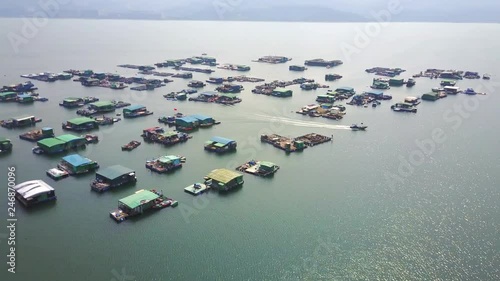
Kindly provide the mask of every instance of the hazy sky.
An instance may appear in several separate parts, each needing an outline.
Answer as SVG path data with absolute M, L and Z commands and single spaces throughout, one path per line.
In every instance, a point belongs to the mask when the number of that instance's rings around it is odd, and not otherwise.
M 330 10 L 332 19 L 339 17 L 339 19 L 364 17 L 368 18 L 374 12 L 386 9 L 390 2 L 399 2 L 405 12 L 398 14 L 398 20 L 430 19 L 448 21 L 500 21 L 500 0 L 481 0 L 477 1 L 463 0 L 334 0 L 0 0 L 0 10 L 7 11 L 22 10 L 26 13 L 35 11 L 40 9 L 39 2 L 49 2 L 53 1 L 61 3 L 60 9 L 66 11 L 93 10 L 98 11 L 100 15 L 115 13 L 125 13 L 129 14 L 145 12 L 154 13 L 165 13 L 169 15 L 175 15 L 180 18 L 210 18 L 216 13 L 217 9 L 225 11 L 226 15 L 230 15 L 227 19 L 239 18 L 248 19 L 258 18 L 264 10 L 266 16 L 272 18 L 275 11 L 278 18 L 301 18 L 301 8 L 307 7 L 308 16 L 313 18 L 315 11 L 327 18 Z M 279 7 L 281 14 L 277 12 Z

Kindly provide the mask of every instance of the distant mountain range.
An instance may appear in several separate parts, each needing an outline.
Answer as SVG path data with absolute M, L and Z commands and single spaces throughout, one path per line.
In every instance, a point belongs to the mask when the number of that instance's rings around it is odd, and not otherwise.
M 242 0 L 171 0 L 167 1 L 157 0 L 83 0 L 75 1 L 65 0 L 55 9 L 50 10 L 50 17 L 57 18 L 131 19 L 180 20 L 248 21 L 286 21 L 309 22 L 357 22 L 376 21 L 372 13 L 387 9 L 389 0 L 359 0 L 355 1 L 343 0 Z M 482 0 L 480 5 L 470 1 L 462 0 L 443 0 L 439 1 L 427 0 L 414 1 L 408 0 L 399 0 L 400 11 L 392 16 L 391 21 L 402 22 L 484 22 L 499 23 L 500 1 L 492 0 Z M 26 0 L 3 0 L 0 4 L 0 17 L 31 17 L 36 12 L 45 11 L 39 4 L 46 2 L 58 2 L 58 0 L 48 1 Z

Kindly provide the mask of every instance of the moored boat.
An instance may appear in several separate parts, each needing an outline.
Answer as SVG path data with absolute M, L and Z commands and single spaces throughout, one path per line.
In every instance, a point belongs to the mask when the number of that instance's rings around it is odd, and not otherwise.
M 122 151 L 130 151 L 136 148 L 141 145 L 141 142 L 133 140 L 134 141 L 131 141 L 127 144 L 126 144 L 121 147 Z
M 363 125 L 363 123 L 361 123 L 361 125 L 354 124 L 350 126 L 350 129 L 354 131 L 355 131 L 364 130 L 362 131 L 366 130 L 367 126 Z

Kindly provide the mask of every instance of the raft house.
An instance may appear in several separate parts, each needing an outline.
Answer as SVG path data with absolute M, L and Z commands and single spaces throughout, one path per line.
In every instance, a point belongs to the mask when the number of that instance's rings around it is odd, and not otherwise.
M 237 142 L 233 140 L 221 137 L 215 136 L 205 143 L 204 148 L 205 150 L 218 153 L 223 153 L 236 150 L 237 144 Z
M 277 88 L 273 90 L 271 95 L 277 97 L 291 97 L 293 95 L 293 91 L 289 89 L 283 88 Z
M 41 180 L 31 180 L 19 184 L 13 187 L 15 191 L 15 196 L 17 200 L 27 207 L 30 207 L 37 204 L 48 201 L 56 200 L 57 198 L 54 188 L 49 185 L 45 182 Z
M 216 100 L 215 101 L 216 103 L 228 105 L 233 105 L 242 101 L 242 99 L 237 96 L 239 95 L 230 93 L 226 93 L 224 94 L 220 94 Z
M 94 181 L 92 181 L 90 185 L 92 190 L 99 192 L 104 192 L 112 188 L 120 186 L 131 183 L 137 182 L 136 174 L 134 170 L 125 167 L 120 165 L 114 165 L 101 170 L 96 173 L 96 177 Z
M 152 171 L 159 173 L 166 173 L 182 167 L 182 163 L 184 158 L 177 156 L 171 155 L 167 155 L 169 156 L 162 156 L 160 157 L 146 162 L 146 168 Z
M 152 210 L 160 210 L 166 207 L 176 207 L 178 204 L 178 202 L 170 198 L 164 196 L 162 193 L 155 190 L 146 190 L 142 189 L 134 193 L 134 194 L 127 197 L 123 198 L 118 201 L 118 208 L 110 212 L 110 217 L 116 221 L 121 222 L 125 220 L 129 217 L 138 215 L 142 214 L 147 211 Z
M 61 161 L 58 165 L 58 169 L 63 170 L 67 172 L 71 175 L 83 174 L 91 172 L 99 168 L 99 166 L 97 162 L 84 157 L 78 154 L 74 154 L 63 157 Z
M 4 102 L 15 101 L 17 100 L 17 93 L 15 92 L 0 92 L 0 102 Z
M 1 126 L 7 128 L 18 128 L 22 127 L 35 125 L 37 123 L 42 121 L 43 120 L 34 116 L 24 116 L 22 117 L 12 118 L 5 120 L 0 121 Z
M 459 93 L 460 92 L 460 88 L 455 86 L 446 86 L 444 87 L 444 91 L 446 94 L 450 94 L 455 95 Z
M 243 178 L 243 174 L 238 173 L 227 169 L 215 169 L 208 174 L 205 178 L 205 184 L 211 188 L 220 191 L 228 191 L 242 186 L 244 182 Z
M 217 122 L 211 117 L 199 114 L 190 115 L 190 117 L 192 117 L 198 120 L 199 127 L 211 127 L 211 126 L 216 124 L 220 124 L 220 122 Z
M 258 161 L 252 160 L 236 168 L 238 171 L 260 176 L 263 177 L 271 176 L 278 171 L 280 167 L 274 163 L 266 161 Z
M 400 79 L 392 78 L 388 81 L 389 86 L 403 86 L 405 83 L 404 79 Z
M 88 106 L 90 110 L 95 110 L 97 114 L 98 113 L 111 112 L 115 110 L 115 105 L 113 102 L 109 101 L 98 101 L 96 102 L 90 103 Z
M 422 101 L 423 100 L 430 101 L 435 101 L 439 99 L 439 93 L 435 92 L 428 92 L 430 93 L 426 93 L 421 96 Z
M 130 105 L 132 106 L 124 107 L 123 110 L 123 117 L 126 118 L 132 118 L 150 115 L 154 113 L 149 111 L 148 111 L 146 107 L 142 105 Z
M 84 117 L 77 117 L 79 118 L 74 118 L 69 120 L 65 123 L 62 124 L 62 129 L 65 130 L 80 132 L 83 131 L 87 131 L 95 129 L 97 129 L 99 126 L 96 120 L 92 118 Z
M 318 95 L 316 99 L 317 102 L 326 103 L 334 103 L 335 99 L 336 98 L 330 95 Z
M 85 138 L 69 134 L 65 134 L 54 138 L 47 138 L 37 141 L 37 147 L 33 148 L 33 153 L 40 154 L 44 153 L 49 154 L 54 154 L 66 151 L 72 149 L 81 147 L 85 147 L 87 142 Z
M 68 108 L 73 108 L 80 107 L 84 105 L 84 101 L 82 98 L 70 97 L 69 97 L 60 102 L 59 105 Z
M 192 116 L 186 116 L 184 117 L 176 118 L 175 121 L 175 125 L 177 130 L 182 131 L 192 131 L 196 129 L 200 126 L 200 120 Z
M 32 95 L 25 93 L 21 94 L 18 94 L 16 98 L 16 101 L 19 103 L 33 103 L 34 101 L 34 97 Z
M 10 139 L 4 138 L 0 138 L 0 154 L 2 154 L 7 153 L 12 151 L 12 147 L 13 147 L 11 142 Z
M 30 131 L 20 135 L 19 134 L 19 138 L 24 140 L 31 141 L 38 141 L 46 138 L 50 138 L 54 137 L 53 129 L 48 127 L 44 128 Z

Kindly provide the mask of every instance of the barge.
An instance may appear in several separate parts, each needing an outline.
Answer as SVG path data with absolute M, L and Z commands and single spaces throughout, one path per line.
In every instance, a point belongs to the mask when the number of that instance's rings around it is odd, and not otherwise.
M 417 108 L 414 107 L 413 104 L 405 103 L 397 103 L 393 105 L 392 104 L 391 108 L 393 111 L 398 112 L 406 112 L 417 113 Z
M 255 175 L 263 177 L 266 177 L 274 175 L 280 168 L 279 166 L 271 162 L 265 161 L 259 161 L 251 160 L 236 168 L 237 171 L 244 172 Z
M 202 183 L 195 183 L 185 188 L 184 187 L 184 191 L 188 193 L 196 196 L 210 190 L 210 186 L 208 186 Z
M 304 64 L 307 66 L 317 66 L 330 68 L 331 67 L 337 66 L 342 64 L 344 63 L 340 60 L 330 60 L 330 61 L 322 59 L 313 59 L 309 60 L 306 60 Z
M 326 74 L 325 77 L 325 81 L 335 81 L 339 79 L 343 78 L 343 76 L 338 74 Z
M 295 152 L 302 151 L 308 147 L 303 143 L 305 142 L 295 140 L 291 138 L 284 137 L 276 134 L 271 134 L 273 135 L 261 135 L 261 142 L 264 142 L 272 145 L 275 147 L 285 151 L 289 153 L 290 152 Z
M 202 88 L 206 86 L 206 84 L 201 81 L 193 80 L 188 83 L 188 87 L 197 88 Z
M 217 68 L 226 70 L 239 71 L 244 72 L 249 71 L 251 70 L 250 66 L 245 65 L 227 64 L 217 67 Z
M 252 61 L 255 62 L 268 63 L 272 64 L 276 64 L 285 63 L 292 60 L 292 58 L 281 56 L 263 56 L 265 57 L 257 58 L 259 59 Z
M 35 142 L 46 138 L 50 138 L 54 137 L 53 129 L 51 128 L 45 127 L 47 128 L 38 129 L 27 132 L 20 135 L 19 136 L 20 139 Z
M 180 156 L 169 155 L 167 156 L 162 156 L 158 158 L 151 160 L 146 161 L 145 167 L 150 170 L 161 174 L 171 172 L 182 167 L 184 162 L 185 162 L 185 158 Z
M 25 82 L 13 85 L 3 86 L 1 89 L 0 87 L 0 92 L 32 92 L 39 89 L 35 87 L 35 85 L 30 81 L 26 81 L 28 82 Z
M 304 66 L 296 65 L 292 65 L 290 66 L 289 67 L 289 71 L 294 71 L 301 72 L 306 70 L 308 69 Z
M 134 193 L 134 194 L 127 197 L 123 198 L 118 201 L 118 208 L 110 212 L 110 217 L 119 223 L 131 217 L 143 214 L 143 213 L 154 210 L 160 210 L 167 207 L 176 207 L 178 204 L 178 202 L 174 200 L 163 195 L 162 191 L 153 190 L 146 190 L 142 189 Z
M 131 151 L 135 149 L 136 148 L 141 145 L 141 142 L 133 140 L 134 141 L 131 141 L 127 144 L 123 145 L 121 148 L 122 151 Z
M 13 187 L 15 191 L 15 195 L 16 199 L 22 203 L 25 207 L 29 207 L 45 202 L 53 201 L 57 200 L 54 188 L 49 185 L 45 182 L 41 180 L 31 180 L 19 184 Z
M 12 118 L 5 120 L 1 120 L 0 123 L 1 126 L 7 128 L 11 129 L 12 128 L 20 128 L 28 126 L 32 126 L 42 121 L 43 120 L 34 116 L 24 116 L 22 117 Z
M 96 173 L 96 178 L 90 183 L 91 190 L 98 192 L 104 192 L 110 189 L 128 184 L 132 184 L 137 182 L 136 174 L 134 170 L 124 167 L 120 165 L 114 165 L 101 170 Z
M 69 176 L 69 173 L 63 170 L 57 169 L 58 168 L 53 168 L 46 171 L 47 176 L 56 181 L 60 180 L 61 179 L 65 178 Z

